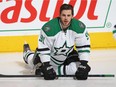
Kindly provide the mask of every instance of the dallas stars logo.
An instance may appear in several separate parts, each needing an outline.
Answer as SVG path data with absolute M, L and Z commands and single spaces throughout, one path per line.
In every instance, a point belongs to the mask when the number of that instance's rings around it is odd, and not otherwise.
M 66 41 L 63 46 L 59 48 L 54 47 L 54 48 L 56 52 L 53 54 L 58 55 L 62 55 L 67 56 L 70 51 L 73 47 L 74 46 L 68 47 L 66 43 Z

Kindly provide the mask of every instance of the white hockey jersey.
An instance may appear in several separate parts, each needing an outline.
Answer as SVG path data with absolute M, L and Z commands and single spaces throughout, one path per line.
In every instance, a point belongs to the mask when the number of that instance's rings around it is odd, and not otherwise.
M 71 21 L 70 26 L 65 30 L 67 31 L 63 31 L 61 28 L 59 18 L 55 18 L 48 22 L 42 27 L 38 41 L 38 55 L 39 55 L 42 62 L 46 62 L 48 61 L 52 62 L 53 65 L 61 65 L 67 57 L 70 52 L 74 49 L 74 45 L 76 48 L 78 49 L 76 49 L 79 55 L 80 60 L 84 60 L 88 61 L 89 60 L 90 46 L 90 39 L 88 34 L 85 28 L 86 28 L 84 24 L 78 20 L 77 20 L 73 18 Z

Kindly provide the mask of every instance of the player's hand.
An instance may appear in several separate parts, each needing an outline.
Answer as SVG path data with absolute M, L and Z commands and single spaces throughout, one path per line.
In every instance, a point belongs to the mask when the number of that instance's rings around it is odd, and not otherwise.
M 54 80 L 56 77 L 56 73 L 53 68 L 49 63 L 50 62 L 47 62 L 43 63 L 43 64 L 41 68 L 41 70 L 43 74 L 45 80 Z
M 78 68 L 78 69 L 75 74 L 77 80 L 86 80 L 88 78 L 88 74 L 91 69 L 89 65 L 88 66 L 87 61 L 81 61 L 81 63 Z

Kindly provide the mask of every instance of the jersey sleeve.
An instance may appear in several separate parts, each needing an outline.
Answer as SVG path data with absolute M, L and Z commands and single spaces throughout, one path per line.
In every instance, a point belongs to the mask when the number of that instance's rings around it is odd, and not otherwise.
M 81 60 L 89 61 L 90 53 L 90 38 L 88 33 L 86 29 L 85 29 L 83 33 L 78 34 L 76 38 L 76 46 L 79 57 L 80 61 Z
M 48 36 L 46 35 L 42 29 L 41 28 L 40 34 L 38 40 L 38 50 L 37 51 L 40 58 L 41 62 L 49 62 L 50 60 L 50 49 Z

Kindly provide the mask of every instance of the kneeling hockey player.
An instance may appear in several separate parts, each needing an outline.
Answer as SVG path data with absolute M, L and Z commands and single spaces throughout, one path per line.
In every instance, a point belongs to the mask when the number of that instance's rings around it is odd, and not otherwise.
M 85 80 L 88 78 L 88 74 L 91 68 L 90 67 L 88 64 L 90 52 L 90 39 L 85 25 L 80 21 L 74 18 L 73 17 L 74 12 L 73 11 L 73 7 L 69 4 L 63 4 L 60 8 L 60 13 L 59 17 L 55 18 L 44 24 L 42 28 L 41 29 L 38 41 L 38 46 L 35 52 L 32 52 L 30 49 L 29 44 L 24 44 L 24 48 L 23 57 L 25 62 L 30 66 L 34 67 L 38 64 L 42 64 L 38 67 L 40 68 L 36 68 L 35 72 L 36 76 L 37 74 L 41 74 L 43 75 L 45 80 L 54 80 L 56 77 L 56 75 L 75 75 L 76 79 L 81 80 Z M 74 48 L 75 45 L 75 50 Z

